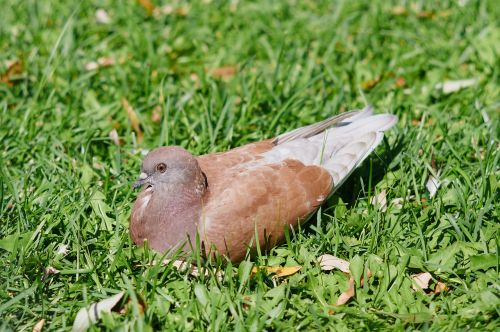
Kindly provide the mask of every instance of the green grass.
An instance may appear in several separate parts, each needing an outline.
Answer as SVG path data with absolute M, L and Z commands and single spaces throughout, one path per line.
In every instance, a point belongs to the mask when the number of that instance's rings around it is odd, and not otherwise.
M 499 330 L 499 231 L 499 96 L 500 8 L 495 1 L 341 1 L 173 2 L 174 13 L 151 16 L 135 1 L 83 1 L 79 4 L 63 1 L 2 1 L 0 27 L 0 76 L 7 71 L 7 60 L 21 60 L 22 69 L 11 77 L 12 85 L 0 83 L 0 330 L 30 330 L 40 319 L 46 319 L 44 330 L 68 330 L 80 308 L 123 290 L 127 291 L 126 312 L 106 315 L 96 328 L 121 328 L 133 330 L 377 330 Z M 221 281 L 215 275 L 192 277 L 169 266 L 153 265 L 154 254 L 135 247 L 128 236 L 128 219 L 136 192 L 130 187 L 139 172 L 143 151 L 162 145 L 181 145 L 196 154 L 220 151 L 281 133 L 366 104 L 372 104 L 378 112 L 391 112 L 401 120 L 375 152 L 310 222 L 291 235 L 285 244 L 237 266 L 218 264 L 225 272 Z M 321 271 L 315 258 L 325 252 L 349 260 L 357 280 L 369 269 L 373 274 L 345 306 L 332 307 L 349 280 L 343 273 Z M 411 288 L 411 274 L 428 271 L 450 289 L 434 296 Z M 302 265 L 300 272 L 277 280 L 263 273 L 250 277 L 251 265 Z M 439 81 L 478 78 L 478 84 L 447 95 L 433 88 Z M 139 142 L 120 100 L 127 98 L 137 114 L 145 137 Z M 237 74 L 224 80 L 208 74 L 210 69 L 237 64 Z M 438 171 L 442 185 L 431 199 L 425 186 L 429 175 Z M 384 213 L 370 203 L 370 198 L 385 189 L 389 206 Z M 118 64 L 88 72 L 85 64 L 109 56 Z M 96 24 L 95 11 L 103 7 L 112 19 L 110 24 Z M 116 146 L 108 136 L 114 127 L 124 144 Z M 154 108 L 161 113 L 161 122 L 151 120 Z M 66 255 L 56 253 L 60 245 L 69 246 Z M 54 267 L 59 273 L 43 275 L 48 267 Z M 140 313 L 138 303 L 145 303 L 145 313 Z

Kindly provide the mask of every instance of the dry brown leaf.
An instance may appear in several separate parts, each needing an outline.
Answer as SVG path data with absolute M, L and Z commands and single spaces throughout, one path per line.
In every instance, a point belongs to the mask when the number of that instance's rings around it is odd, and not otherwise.
M 424 290 L 428 289 L 429 283 L 432 279 L 432 275 L 428 272 L 423 272 L 425 273 L 421 273 L 413 275 L 412 274 L 412 279 L 414 283 L 411 287 L 416 291 L 420 289 Z
M 260 270 L 265 270 L 269 273 L 273 273 L 277 277 L 283 277 L 292 275 L 299 271 L 301 268 L 301 266 L 287 266 L 283 267 L 279 266 L 261 266 L 257 267 L 253 267 L 252 269 L 252 273 L 255 274 Z
M 116 63 L 115 59 L 114 59 L 110 57 L 101 57 L 96 61 L 92 61 L 85 64 L 85 68 L 87 71 L 91 71 L 96 70 L 100 68 L 106 67 L 110 67 Z
M 355 294 L 355 282 L 353 277 L 351 277 L 350 276 L 348 289 L 342 293 L 341 294 L 338 299 L 336 303 L 334 306 L 339 306 L 344 304 L 348 302 Z M 372 277 L 372 273 L 369 269 L 367 272 L 367 277 L 370 278 Z M 364 278 L 361 278 L 360 283 L 360 287 L 362 287 L 364 283 Z M 333 310 L 329 310 L 329 314 L 332 314 L 336 312 Z
M 417 17 L 420 18 L 432 18 L 434 17 L 434 13 L 430 11 L 421 11 L 417 13 Z
M 21 61 L 17 60 L 11 60 L 6 63 L 7 67 L 6 71 L 2 74 L 0 76 L 0 82 L 3 83 L 7 84 L 9 86 L 13 86 L 14 84 L 14 79 L 13 77 L 18 75 L 21 74 L 22 70 L 22 65 Z
M 191 73 L 189 77 L 190 77 L 190 79 L 194 82 L 198 82 L 199 80 L 199 78 L 197 74 L 195 73 Z
M 121 102 L 123 107 L 126 111 L 132 126 L 137 136 L 137 141 L 140 145 L 143 139 L 143 133 L 140 127 L 140 122 L 138 117 L 136 113 L 131 106 L 126 98 L 122 98 Z
M 153 11 L 153 15 L 155 18 L 159 18 L 164 15 L 169 15 L 174 12 L 174 7 L 171 5 L 165 5 L 163 6 L 155 7 Z
M 116 129 L 113 128 L 110 132 L 109 135 L 110 139 L 115 143 L 113 144 L 119 145 L 117 146 L 121 145 L 121 144 L 118 133 L 117 133 Z
M 328 271 L 333 269 L 336 268 L 340 270 L 345 273 L 349 273 L 349 262 L 344 260 L 328 254 L 325 254 L 318 257 L 318 261 L 322 270 L 324 271 Z
M 448 10 L 444 10 L 446 11 L 443 11 L 435 13 L 435 17 L 447 17 L 452 15 L 452 12 Z
M 405 7 L 401 6 L 394 6 L 391 11 L 393 15 L 400 16 L 407 15 L 408 13 Z
M 404 77 L 401 76 L 397 78 L 395 82 L 396 87 L 399 88 L 404 87 L 406 84 L 406 79 L 405 81 Z
M 243 307 L 246 311 L 247 310 L 251 308 L 251 306 L 255 305 L 255 303 L 252 297 L 248 295 L 245 295 L 243 298 Z
M 433 293 L 436 294 L 438 294 L 445 291 L 448 291 L 448 287 L 444 283 L 440 282 L 439 281 L 436 285 Z
M 49 267 L 45 268 L 42 277 L 42 281 L 44 281 L 50 276 L 56 274 L 58 274 L 60 271 L 55 268 L 51 266 L 47 266 Z
M 152 79 L 156 79 L 158 76 L 158 71 L 155 69 L 154 68 L 151 72 L 151 77 Z
M 370 203 L 379 209 L 381 212 L 385 212 L 387 209 L 387 205 L 386 190 L 384 189 L 377 195 L 372 197 Z
M 369 90 L 375 87 L 380 81 L 380 77 L 378 77 L 374 79 L 367 80 L 361 83 L 361 85 L 364 90 Z
M 208 70 L 208 74 L 214 77 L 219 78 L 226 79 L 230 78 L 236 74 L 237 70 L 237 66 L 235 65 L 228 65 L 220 67 L 219 67 Z
M 372 276 L 372 272 L 369 270 L 367 270 L 367 274 L 366 272 L 367 278 L 371 278 Z M 364 278 L 362 277 L 360 281 L 360 286 L 363 286 L 364 282 Z
M 355 294 L 355 284 L 354 279 L 352 276 L 349 280 L 349 284 L 348 289 L 341 294 L 338 299 L 335 305 L 336 306 L 342 305 L 348 302 Z
M 100 57 L 97 61 L 100 67 L 106 67 L 114 65 L 116 61 L 113 58 L 109 57 Z
M 92 61 L 85 64 L 85 69 L 88 71 L 92 71 L 98 69 L 99 67 L 98 63 L 96 61 Z
M 42 319 L 38 321 L 34 326 L 32 330 L 32 332 L 41 332 L 45 323 L 45 319 Z
M 141 297 L 137 297 L 137 307 L 140 315 L 143 315 L 145 310 L 146 305 L 142 299 Z M 119 314 L 123 315 L 127 313 L 130 307 L 131 308 L 133 305 L 133 303 L 131 298 L 129 298 L 127 302 L 127 305 L 125 305 L 121 308 L 118 311 Z
M 161 107 L 162 106 L 158 105 L 153 109 L 151 116 L 151 120 L 156 123 L 160 122 L 161 120 Z
M 398 198 L 394 198 L 396 199 L 391 200 L 391 204 L 395 207 L 398 208 L 402 208 L 403 206 L 404 198 L 400 197 Z
M 155 5 L 149 0 L 137 0 L 137 3 L 143 7 L 146 11 L 149 14 L 147 15 L 152 15 L 155 9 Z
M 188 272 L 188 274 L 194 277 L 198 277 L 203 274 L 204 276 L 208 276 L 210 275 L 209 270 L 202 268 L 201 271 L 198 267 L 188 263 L 188 262 L 181 260 L 177 260 L 173 261 L 172 266 L 176 267 L 179 272 Z M 218 270 L 214 269 L 215 275 L 219 281 L 222 281 L 224 274 L 222 270 L 216 271 Z M 164 265 L 168 265 L 171 261 L 170 259 L 166 259 L 162 261 L 163 266 Z M 153 264 L 151 265 L 157 264 L 153 262 Z
M 188 15 L 189 11 L 188 7 L 184 6 L 182 6 L 176 9 L 176 13 L 178 16 L 182 16 L 184 17 Z

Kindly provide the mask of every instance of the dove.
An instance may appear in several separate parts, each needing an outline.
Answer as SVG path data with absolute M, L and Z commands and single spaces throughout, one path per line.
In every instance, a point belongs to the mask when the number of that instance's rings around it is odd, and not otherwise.
M 178 250 L 188 253 L 198 249 L 203 251 L 204 258 L 209 254 L 222 254 L 233 262 L 239 262 L 259 246 L 263 251 L 280 244 L 284 239 L 286 227 L 294 227 L 305 221 L 332 195 L 383 139 L 384 132 L 397 124 L 397 117 L 390 114 L 374 114 L 371 106 L 361 110 L 343 113 L 320 122 L 296 129 L 273 138 L 245 145 L 223 152 L 195 156 L 181 147 L 175 146 L 159 147 L 148 153 L 143 160 L 140 176 L 133 186 L 142 188 L 133 206 L 130 219 L 130 234 L 134 244 L 143 245 L 146 240 L 150 249 L 162 253 Z

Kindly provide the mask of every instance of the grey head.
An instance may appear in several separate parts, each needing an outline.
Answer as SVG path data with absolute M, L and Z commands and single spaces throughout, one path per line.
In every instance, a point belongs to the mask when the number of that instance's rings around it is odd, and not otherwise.
M 200 180 L 205 181 L 203 173 L 200 168 L 196 159 L 193 155 L 181 147 L 174 146 L 160 147 L 148 153 L 142 164 L 140 176 L 133 186 L 135 189 L 143 185 L 151 186 L 155 189 L 173 189 L 185 186 L 197 185 Z

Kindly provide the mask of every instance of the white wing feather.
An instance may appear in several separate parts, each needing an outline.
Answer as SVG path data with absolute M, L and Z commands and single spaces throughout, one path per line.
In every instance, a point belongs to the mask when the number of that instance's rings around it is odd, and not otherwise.
M 369 106 L 365 110 L 351 113 L 349 117 L 344 116 L 336 121 L 332 118 L 313 125 L 307 126 L 279 136 L 276 140 L 277 144 L 273 149 L 263 154 L 264 158 L 260 163 L 276 163 L 288 159 L 296 159 L 307 165 L 320 165 L 329 171 L 334 182 L 334 190 L 338 188 L 375 148 L 383 139 L 384 131 L 389 129 L 397 123 L 397 117 L 389 114 L 372 115 L 372 110 Z M 328 128 L 323 128 L 330 120 L 334 127 Z

